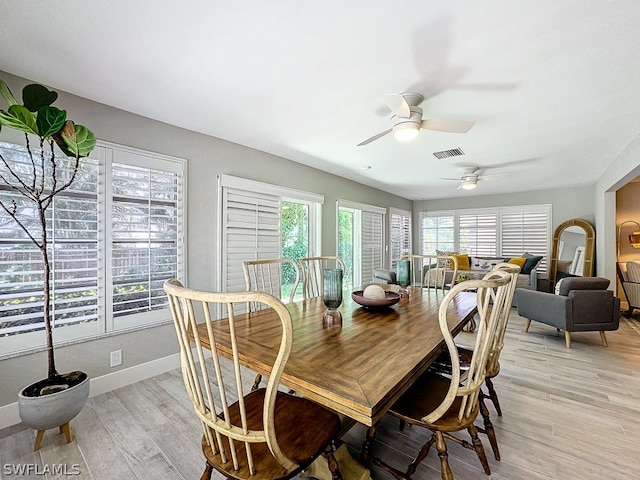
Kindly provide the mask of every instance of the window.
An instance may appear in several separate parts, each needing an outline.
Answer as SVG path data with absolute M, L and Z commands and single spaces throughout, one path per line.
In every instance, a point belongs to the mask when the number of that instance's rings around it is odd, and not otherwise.
M 343 200 L 338 200 L 338 253 L 345 263 L 346 271 L 344 278 L 344 288 L 352 288 L 367 284 L 372 282 L 374 270 L 383 266 L 384 258 L 384 224 L 386 210 L 382 208 Z
M 395 269 L 397 260 L 403 255 L 411 253 L 412 249 L 412 241 L 411 232 L 412 228 L 411 217 L 411 213 L 406 211 L 390 208 L 390 228 L 391 264 L 391 268 Z
M 420 244 L 423 254 L 435 254 L 436 250 L 457 251 L 476 256 L 515 257 L 527 253 L 544 257 L 538 268 L 539 273 L 546 273 L 550 241 L 551 205 L 530 205 L 472 210 L 462 210 L 451 212 L 421 212 Z
M 219 252 L 221 269 L 218 280 L 221 291 L 241 291 L 245 289 L 245 281 L 242 266 L 244 260 L 259 260 L 286 257 L 296 261 L 300 258 L 315 255 L 319 252 L 320 230 L 319 222 L 323 196 L 222 174 L 219 178 L 219 193 L 222 199 L 220 203 L 222 224 L 220 229 L 221 239 Z M 287 300 L 295 279 L 295 274 L 286 267 L 282 270 L 281 297 Z M 299 293 L 300 297 L 302 293 L 300 284 Z
M 454 233 L 455 217 L 453 213 L 437 213 L 421 212 L 420 216 L 421 254 L 436 255 L 436 250 L 447 251 L 453 251 L 455 246 Z
M 184 229 L 183 214 L 185 161 L 109 144 L 102 142 L 91 155 L 80 162 L 80 170 L 72 186 L 57 196 L 48 211 L 50 261 L 54 280 L 52 315 L 55 329 L 54 336 L 57 345 L 86 337 L 170 320 L 162 287 L 163 280 L 170 277 L 184 278 Z M 0 210 L 0 351 L 9 354 L 42 347 L 42 292 L 43 274 L 39 251 L 5 212 Z M 0 143 L 2 156 L 13 166 L 28 165 L 29 159 L 23 147 Z M 7 189 L 0 186 L 0 195 L 5 201 L 16 197 L 23 219 L 34 226 L 31 208 Z

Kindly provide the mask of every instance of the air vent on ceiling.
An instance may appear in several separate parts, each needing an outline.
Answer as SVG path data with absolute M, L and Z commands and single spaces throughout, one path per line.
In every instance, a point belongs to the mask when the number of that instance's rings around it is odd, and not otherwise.
M 465 154 L 460 148 L 456 148 L 454 149 L 437 152 L 432 153 L 436 158 L 440 159 L 452 157 L 465 155 Z

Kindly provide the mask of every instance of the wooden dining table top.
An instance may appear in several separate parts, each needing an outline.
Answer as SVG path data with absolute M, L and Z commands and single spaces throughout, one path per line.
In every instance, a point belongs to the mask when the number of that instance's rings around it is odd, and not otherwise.
M 339 310 L 342 314 L 342 324 L 328 327 L 323 324 L 323 314 L 326 308 L 321 297 L 290 303 L 287 307 L 291 314 L 294 330 L 292 350 L 279 382 L 298 394 L 368 426 L 375 424 L 416 378 L 422 374 L 445 347 L 438 320 L 438 308 L 444 297 L 443 291 L 410 286 L 411 295 L 389 308 L 377 311 L 364 309 L 346 293 Z M 257 373 L 267 375 L 277 353 L 281 336 L 281 324 L 274 311 L 269 309 L 236 316 L 236 331 L 241 363 Z M 476 294 L 462 291 L 450 305 L 447 317 L 450 331 L 456 335 L 476 313 Z M 224 356 L 230 354 L 228 323 L 213 321 L 213 328 L 217 346 Z M 205 347 L 210 347 L 206 328 L 203 324 L 198 326 L 198 336 Z

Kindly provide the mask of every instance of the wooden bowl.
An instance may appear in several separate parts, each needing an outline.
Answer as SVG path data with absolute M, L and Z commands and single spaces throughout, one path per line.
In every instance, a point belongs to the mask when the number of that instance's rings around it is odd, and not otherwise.
M 369 309 L 380 309 L 387 308 L 397 303 L 400 299 L 400 295 L 397 293 L 386 291 L 384 299 L 378 299 L 368 298 L 363 296 L 363 290 L 362 290 L 352 292 L 351 296 L 354 301 L 363 307 Z

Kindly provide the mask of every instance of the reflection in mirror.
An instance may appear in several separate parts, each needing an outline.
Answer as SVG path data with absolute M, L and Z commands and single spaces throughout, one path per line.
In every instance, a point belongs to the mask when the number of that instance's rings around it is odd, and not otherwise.
M 574 276 L 592 276 L 595 244 L 595 232 L 593 227 L 588 221 L 581 219 L 573 219 L 563 223 L 556 228 L 553 239 L 553 247 L 549 277 L 549 291 L 553 292 L 556 282 L 565 277 Z
M 579 276 L 583 276 L 584 258 L 586 243 L 586 233 L 582 228 L 575 226 L 570 226 L 561 233 L 560 240 L 557 267 L 557 279 L 562 278 L 560 272 L 567 274 Z

